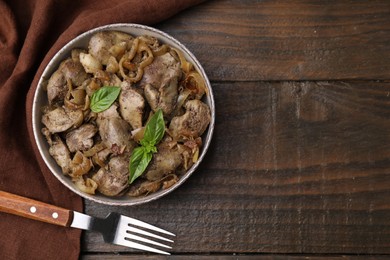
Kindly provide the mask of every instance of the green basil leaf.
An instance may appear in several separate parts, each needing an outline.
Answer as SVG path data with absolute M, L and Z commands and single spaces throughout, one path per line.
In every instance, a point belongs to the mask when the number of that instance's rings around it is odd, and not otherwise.
M 145 127 L 145 131 L 143 139 L 140 142 L 141 146 L 134 149 L 132 154 L 130 158 L 129 167 L 129 185 L 136 179 L 143 174 L 143 173 L 152 159 L 153 153 L 157 152 L 156 144 L 161 141 L 164 135 L 165 131 L 165 124 L 162 111 L 161 109 L 154 114 Z
M 130 174 L 129 175 L 129 184 L 131 184 L 136 179 L 144 172 L 152 158 L 152 153 L 147 151 L 144 146 L 141 146 L 134 149 L 130 158 L 129 169 Z
M 156 146 L 152 145 L 148 144 L 150 143 L 144 142 L 143 138 L 140 142 L 141 144 L 145 149 L 147 153 L 156 153 L 157 151 L 157 150 Z
M 98 113 L 103 111 L 109 108 L 115 101 L 119 95 L 121 90 L 121 88 L 120 87 L 112 86 L 104 86 L 93 93 L 91 98 L 90 105 L 90 109 L 94 112 Z
M 147 124 L 145 130 L 143 139 L 141 142 L 142 145 L 147 146 L 153 146 L 160 142 L 164 135 L 165 131 L 165 124 L 162 111 L 160 108 L 152 117 Z

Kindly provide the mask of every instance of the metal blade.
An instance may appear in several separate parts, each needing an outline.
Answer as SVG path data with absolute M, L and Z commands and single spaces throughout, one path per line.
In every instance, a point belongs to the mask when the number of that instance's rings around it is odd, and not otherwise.
M 173 243 L 174 241 L 161 236 L 156 235 L 156 234 L 151 233 L 147 231 L 142 230 L 134 227 L 129 226 L 127 230 L 127 232 L 132 232 L 144 235 L 155 238 L 166 241 L 171 242 Z
M 125 239 L 128 239 L 126 238 L 133 240 L 135 240 L 151 244 L 171 249 L 172 247 L 162 244 L 163 243 L 156 242 L 152 240 L 135 235 L 131 234 L 127 234 Z
M 131 241 L 127 240 L 123 238 L 124 239 L 119 239 L 115 241 L 115 245 L 116 244 L 132 248 L 155 253 L 166 255 L 170 255 L 170 253 L 157 249 L 144 245 Z
M 73 211 L 73 219 L 71 225 L 70 223 L 70 227 L 86 230 L 90 230 L 91 226 L 91 220 L 93 219 L 92 217 L 85 214 L 80 213 L 75 211 Z
M 173 236 L 175 236 L 176 235 L 172 233 L 165 230 L 149 224 L 139 220 L 128 217 L 122 216 L 130 225 L 133 225 L 142 227 L 156 231 L 162 233 Z

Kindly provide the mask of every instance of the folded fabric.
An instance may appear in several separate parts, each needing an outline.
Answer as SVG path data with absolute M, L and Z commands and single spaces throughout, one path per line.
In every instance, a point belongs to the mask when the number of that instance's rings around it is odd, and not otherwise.
M 70 40 L 81 33 L 92 28 L 106 24 L 124 22 L 151 24 L 159 22 L 173 15 L 186 8 L 202 2 L 198 0 L 184 0 L 180 1 L 170 0 L 145 0 L 141 1 L 133 0 L 81 0 L 77 1 L 55 0 L 0 0 L 0 186 L 2 190 L 78 211 L 83 211 L 82 199 L 67 189 L 53 176 L 45 165 L 39 154 L 33 138 L 31 120 L 32 101 L 37 82 L 46 65 L 58 50 Z M 0 259 L 78 259 L 80 251 L 80 239 L 81 231 L 69 228 L 63 228 L 3 213 L 0 213 Z

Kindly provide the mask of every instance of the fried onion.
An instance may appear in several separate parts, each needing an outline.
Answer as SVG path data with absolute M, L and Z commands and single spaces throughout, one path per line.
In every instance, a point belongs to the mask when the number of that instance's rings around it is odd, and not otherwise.
M 134 83 L 139 81 L 142 77 L 144 68 L 149 65 L 153 62 L 154 57 L 153 53 L 146 43 L 140 40 L 140 38 L 136 38 L 133 42 L 132 46 L 129 52 L 125 53 L 122 57 L 119 62 L 119 71 L 122 77 L 127 80 Z M 135 60 L 140 56 L 140 62 Z M 129 71 L 127 74 L 125 70 Z

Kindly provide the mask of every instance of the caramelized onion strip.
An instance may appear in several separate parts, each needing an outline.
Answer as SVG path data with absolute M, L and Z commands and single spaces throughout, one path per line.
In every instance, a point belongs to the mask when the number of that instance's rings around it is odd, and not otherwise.
M 153 52 L 151 50 L 147 45 L 145 42 L 139 40 L 139 38 L 136 38 L 133 42 L 133 44 L 131 49 L 129 53 L 125 53 L 121 59 L 119 63 L 119 69 L 120 73 L 124 79 L 128 80 L 131 82 L 137 82 L 142 79 L 144 68 L 152 63 L 154 58 Z M 144 59 L 138 64 L 137 65 L 131 62 L 134 58 L 136 54 L 141 54 L 146 53 L 146 58 Z M 130 75 L 126 74 L 125 70 L 126 66 L 128 66 L 126 67 L 132 66 L 136 68 L 136 72 L 130 73 Z
M 193 70 L 193 65 L 186 60 L 183 53 L 179 50 L 175 48 L 171 48 L 172 51 L 176 53 L 180 61 L 181 65 L 181 69 L 186 73 L 188 73 Z
M 96 182 L 90 178 L 86 178 L 84 181 L 84 179 L 81 175 L 80 177 L 74 178 L 72 180 L 78 189 L 83 192 L 90 194 L 95 194 L 95 192 L 98 186 Z
M 91 157 L 102 150 L 106 148 L 105 144 L 102 142 L 101 142 L 97 144 L 93 146 L 93 147 L 86 151 L 84 151 L 84 155 L 87 157 Z
M 190 71 L 186 76 L 184 83 L 185 88 L 189 89 L 195 94 L 197 99 L 201 99 L 204 93 L 208 94 L 208 91 L 206 87 L 204 79 L 203 79 L 199 73 L 195 71 Z
M 184 90 L 180 92 L 179 96 L 178 96 L 176 105 L 175 109 L 172 114 L 171 116 L 172 118 L 177 115 L 178 115 L 183 106 L 185 102 L 188 98 L 192 92 L 191 91 L 191 90 L 184 88 Z
M 143 42 L 149 47 L 152 52 L 154 57 L 160 56 L 164 54 L 169 51 L 169 47 L 165 44 L 160 45 L 159 41 L 155 37 L 143 35 L 144 36 L 139 36 L 139 39 Z
M 87 101 L 87 95 L 85 89 L 79 88 L 73 89 L 72 82 L 71 84 L 70 79 L 67 80 L 68 91 L 65 97 L 64 102 L 65 107 L 70 109 L 75 110 L 79 109 L 86 110 L 85 107 L 86 103 L 89 102 L 89 98 Z
M 76 178 L 81 176 L 89 172 L 93 165 L 90 159 L 87 158 L 84 154 L 79 151 L 77 151 L 75 155 L 70 164 L 71 172 L 69 175 L 72 177 Z

